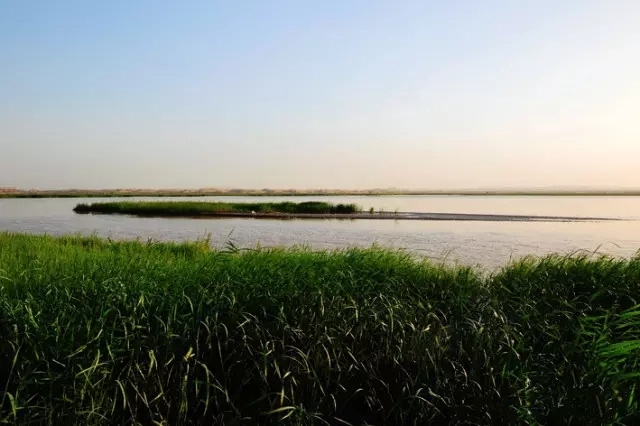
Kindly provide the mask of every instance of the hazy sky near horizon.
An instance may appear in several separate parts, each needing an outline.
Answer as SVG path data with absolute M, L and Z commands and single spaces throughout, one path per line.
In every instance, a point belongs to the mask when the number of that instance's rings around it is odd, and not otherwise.
M 522 0 L 382 1 L 368 0 L 188 1 L 119 0 L 99 2 L 2 0 L 0 12 L 0 185 L 28 188 L 186 187 L 317 188 L 485 188 L 557 186 L 640 187 L 640 0 Z

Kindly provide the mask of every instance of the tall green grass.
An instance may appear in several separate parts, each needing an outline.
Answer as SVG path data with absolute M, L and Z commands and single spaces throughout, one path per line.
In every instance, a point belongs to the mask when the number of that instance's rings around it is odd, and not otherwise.
M 470 269 L 441 267 L 400 253 L 373 248 L 328 252 L 300 250 L 211 250 L 206 242 L 183 244 L 108 241 L 95 238 L 31 236 L 0 233 L 0 422 L 11 424 L 371 424 L 633 424 L 640 421 L 637 398 L 640 363 L 640 257 L 627 260 L 555 256 L 518 262 L 489 277 Z
M 79 204 L 73 209 L 77 213 L 94 213 L 117 214 L 177 216 L 194 216 L 212 214 L 235 213 L 275 213 L 298 214 L 348 214 L 360 212 L 360 208 L 354 204 L 335 204 L 324 202 L 314 201 L 295 203 L 297 202 L 260 202 L 250 203 L 175 201 L 155 201 L 151 202 L 109 202 L 86 204 Z

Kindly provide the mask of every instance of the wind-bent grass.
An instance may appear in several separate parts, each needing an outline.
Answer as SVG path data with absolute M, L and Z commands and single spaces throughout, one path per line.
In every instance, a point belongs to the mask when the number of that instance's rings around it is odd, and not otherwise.
M 229 213 L 273 213 L 296 214 L 350 214 L 360 212 L 360 208 L 354 204 L 336 204 L 314 201 L 297 203 L 293 202 L 267 202 L 245 203 L 215 202 L 171 201 L 165 202 L 110 202 L 86 204 L 79 204 L 73 209 L 77 213 L 130 214 L 135 215 L 189 216 L 210 215 Z
M 297 250 L 212 251 L 206 242 L 188 244 L 112 242 L 96 238 L 31 236 L 0 233 L 0 422 L 66 424 L 499 424 L 633 424 L 640 421 L 637 397 L 640 368 L 640 257 L 628 260 L 557 256 L 515 263 L 489 278 L 467 268 L 450 269 L 414 259 L 406 254 L 377 249 L 324 252 Z

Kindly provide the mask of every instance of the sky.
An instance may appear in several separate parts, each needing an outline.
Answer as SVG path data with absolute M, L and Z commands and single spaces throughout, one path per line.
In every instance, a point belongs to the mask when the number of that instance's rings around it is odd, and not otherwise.
M 448 1 L 304 0 L 166 1 L 2 0 L 0 4 L 0 187 L 37 188 L 343 188 L 471 189 L 482 188 L 640 188 L 640 0 L 454 0 Z

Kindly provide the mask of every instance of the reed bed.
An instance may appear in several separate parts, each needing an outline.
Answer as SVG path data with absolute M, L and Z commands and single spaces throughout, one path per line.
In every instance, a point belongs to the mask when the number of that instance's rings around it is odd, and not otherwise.
M 361 212 L 360 208 L 354 204 L 335 204 L 317 201 L 299 202 L 261 202 L 247 203 L 188 201 L 155 201 L 147 202 L 142 201 L 138 202 L 108 202 L 85 204 L 78 204 L 73 210 L 78 213 L 124 214 L 146 216 L 187 216 L 220 215 L 227 213 L 262 214 L 278 213 L 283 214 L 351 214 Z
M 470 268 L 450 268 L 378 248 L 319 252 L 302 249 L 212 250 L 206 241 L 183 244 L 134 241 L 116 242 L 96 238 L 36 236 L 0 233 L 0 422 L 10 424 L 226 424 L 352 424 L 478 424 L 579 425 L 640 423 L 640 408 L 637 397 L 640 368 L 640 257 L 624 259 L 553 256 L 519 261 L 488 277 Z

